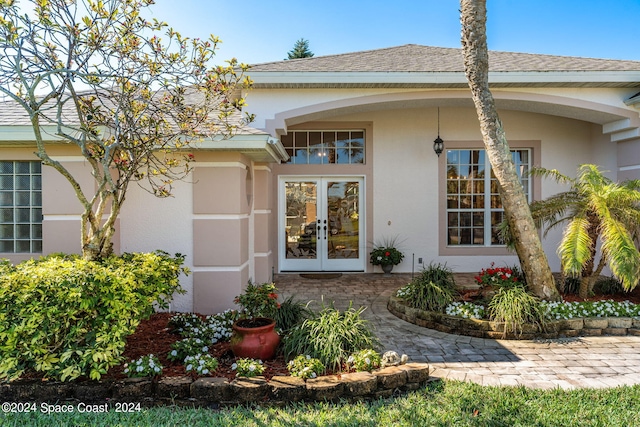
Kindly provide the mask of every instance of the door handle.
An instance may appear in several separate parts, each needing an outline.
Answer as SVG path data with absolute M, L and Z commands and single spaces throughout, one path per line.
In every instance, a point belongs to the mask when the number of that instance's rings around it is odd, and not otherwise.
M 325 224 L 324 229 L 324 238 L 326 241 L 327 237 L 327 227 Z

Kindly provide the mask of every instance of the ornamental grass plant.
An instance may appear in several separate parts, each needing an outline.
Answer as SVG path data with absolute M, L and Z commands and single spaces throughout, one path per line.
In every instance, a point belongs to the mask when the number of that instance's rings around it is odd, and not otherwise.
M 455 289 L 455 282 L 452 270 L 442 264 L 434 264 L 432 263 L 422 271 L 420 275 L 416 277 L 407 285 L 398 291 L 397 296 L 404 299 L 411 306 L 423 310 L 440 312 L 444 312 L 447 306 L 455 300 L 457 293 Z
M 498 322 L 504 322 L 504 333 L 505 337 L 508 333 L 521 334 L 524 324 L 536 324 L 540 330 L 544 330 L 546 322 L 545 315 L 545 311 L 537 298 L 529 294 L 523 286 L 505 286 L 499 288 L 498 292 L 491 300 L 488 306 L 489 319 Z
M 321 311 L 313 315 L 297 326 L 292 329 L 288 335 L 284 337 L 284 352 L 285 358 L 290 359 L 301 354 L 316 358 L 326 367 L 333 370 L 339 370 L 350 354 L 362 349 L 378 349 L 381 345 L 372 331 L 367 320 L 361 316 L 366 307 L 355 308 L 350 304 L 349 308 L 344 311 L 336 310 L 333 305 L 327 306 L 323 305 Z

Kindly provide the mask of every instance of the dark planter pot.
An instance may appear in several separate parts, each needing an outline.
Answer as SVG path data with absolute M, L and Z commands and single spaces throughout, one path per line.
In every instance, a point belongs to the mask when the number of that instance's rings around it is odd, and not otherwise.
M 394 265 L 392 264 L 384 264 L 386 265 L 381 265 L 381 267 L 385 275 L 390 275 L 392 270 L 393 270 Z
M 256 318 L 254 319 L 242 319 L 235 322 L 232 328 L 233 332 L 231 339 L 231 349 L 236 357 L 268 360 L 273 358 L 280 340 L 279 336 L 275 331 L 275 320 L 266 318 Z

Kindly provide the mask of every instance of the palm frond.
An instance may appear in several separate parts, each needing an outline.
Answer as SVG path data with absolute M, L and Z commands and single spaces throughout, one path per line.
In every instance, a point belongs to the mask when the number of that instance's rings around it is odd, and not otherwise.
M 614 276 L 621 281 L 626 291 L 636 287 L 640 278 L 640 253 L 635 245 L 631 235 L 625 226 L 621 222 L 610 216 L 606 216 L 602 221 L 601 233 L 602 239 L 602 251 L 607 255 L 609 266 Z
M 550 178 L 554 180 L 559 183 L 574 183 L 575 181 L 574 179 L 567 176 L 561 173 L 555 169 L 548 169 L 541 167 L 532 167 L 529 172 L 529 175 L 533 176 L 546 178 Z
M 590 237 L 588 232 L 589 222 L 585 217 L 576 217 L 571 220 L 565 229 L 557 252 L 561 260 L 562 267 L 565 274 L 572 275 L 577 275 L 581 273 L 583 266 L 591 256 L 591 247 L 595 244 Z

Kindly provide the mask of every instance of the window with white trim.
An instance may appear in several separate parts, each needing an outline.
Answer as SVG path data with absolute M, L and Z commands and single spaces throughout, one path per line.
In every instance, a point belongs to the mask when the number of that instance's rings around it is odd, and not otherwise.
M 363 164 L 365 160 L 365 130 L 319 130 L 317 131 L 291 131 L 280 138 L 282 143 L 290 157 L 287 163 L 292 164 Z
M 42 202 L 41 163 L 37 161 L 0 161 L 0 253 L 42 253 Z
M 501 246 L 505 244 L 499 239 L 498 228 L 504 217 L 504 212 L 498 189 L 498 184 L 484 149 L 452 149 L 447 151 L 447 177 L 446 186 L 447 208 L 447 245 L 451 247 L 465 246 L 474 247 Z M 531 181 L 528 176 L 528 172 L 531 166 L 531 149 L 512 149 L 511 153 L 519 177 L 529 201 L 531 201 Z

